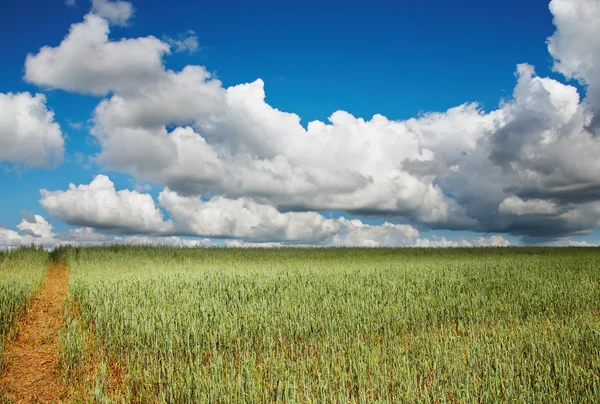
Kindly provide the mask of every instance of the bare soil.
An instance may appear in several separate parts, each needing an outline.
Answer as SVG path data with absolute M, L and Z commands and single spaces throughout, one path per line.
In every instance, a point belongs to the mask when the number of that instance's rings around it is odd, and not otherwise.
M 4 354 L 6 369 L 0 377 L 0 390 L 3 394 L 0 399 L 15 403 L 54 403 L 61 402 L 66 396 L 65 387 L 61 384 L 58 372 L 58 363 L 57 350 L 58 334 L 63 322 L 62 307 L 68 292 L 68 273 L 66 267 L 59 263 L 50 263 L 40 291 L 31 299 L 27 313 L 19 327 L 15 339 L 8 342 Z

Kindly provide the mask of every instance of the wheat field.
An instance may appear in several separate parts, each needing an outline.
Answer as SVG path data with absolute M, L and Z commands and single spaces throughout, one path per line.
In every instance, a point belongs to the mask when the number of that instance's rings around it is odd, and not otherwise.
M 381 249 L 349 248 L 321 248 L 245 249 L 108 246 L 83 248 L 61 247 L 55 254 L 68 264 L 70 274 L 69 297 L 65 309 L 65 324 L 60 335 L 59 353 L 63 378 L 78 402 L 289 402 L 319 403 L 328 402 L 459 402 L 470 403 L 511 402 L 600 402 L 600 250 L 577 248 Z

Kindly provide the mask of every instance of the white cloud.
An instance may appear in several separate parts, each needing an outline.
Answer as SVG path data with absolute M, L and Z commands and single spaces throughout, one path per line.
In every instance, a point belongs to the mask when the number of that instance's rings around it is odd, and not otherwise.
M 183 233 L 213 237 L 225 237 L 258 240 L 276 240 L 318 242 L 339 230 L 339 224 L 314 212 L 297 212 L 281 213 L 271 206 L 259 204 L 246 199 L 233 200 L 220 197 L 215 197 L 205 201 L 197 197 L 183 197 L 169 190 L 164 190 L 159 197 L 160 203 L 172 216 L 175 227 Z
M 264 102 L 265 95 L 262 81 L 228 88 L 223 99 L 216 79 L 186 80 L 187 71 L 165 73 L 172 78 L 150 86 L 153 97 L 116 95 L 100 104 L 95 113 L 95 133 L 103 148 L 98 160 L 114 168 L 128 172 L 141 179 L 167 184 L 172 190 L 182 194 L 220 194 L 229 199 L 247 198 L 283 210 L 291 209 L 305 211 L 341 210 L 353 213 L 403 218 L 436 228 L 523 232 L 527 231 L 496 216 L 503 201 L 511 196 L 542 201 L 548 206 L 561 204 L 550 200 L 568 184 L 595 185 L 600 165 L 591 155 L 600 153 L 600 143 L 583 130 L 583 117 L 576 89 L 551 79 L 537 77 L 530 65 L 520 65 L 513 99 L 486 115 L 475 105 L 467 105 L 405 121 L 391 121 L 381 115 L 365 121 L 340 110 L 333 114 L 329 123 L 310 122 L 306 131 L 300 124 L 298 116 L 276 110 Z M 556 232 L 574 232 L 584 221 L 575 225 L 567 220 Z M 193 125 L 167 132 L 166 124 L 187 122 Z M 195 94 L 177 90 L 193 88 L 193 82 L 203 90 Z M 554 223 L 542 229 L 551 234 Z M 588 159 L 573 158 L 579 153 L 587 155 Z M 194 97 L 199 103 L 188 103 Z M 173 85 L 175 77 L 181 84 Z
M 421 222 L 451 226 L 473 224 L 460 207 L 432 182 L 433 176 L 415 177 L 401 168 L 402 160 L 409 158 L 416 161 L 431 159 L 432 152 L 428 149 L 423 153 L 419 136 L 411 131 L 406 123 L 390 121 L 380 115 L 366 122 L 341 112 L 333 114 L 330 126 L 319 122 L 311 123 L 307 131 L 301 127 L 297 116 L 280 112 L 265 104 L 262 82 L 228 89 L 225 95 L 220 92 L 216 81 L 185 80 L 189 72 L 185 70 L 178 74 L 167 73 L 182 83 L 173 86 L 174 80 L 160 82 L 150 92 L 154 97 L 128 97 L 115 96 L 99 105 L 95 114 L 96 127 L 93 131 L 103 148 L 98 160 L 116 169 L 129 172 L 141 179 L 165 183 L 178 192 L 200 194 L 213 191 L 230 198 L 248 197 L 277 207 L 310 210 L 328 210 L 367 211 L 414 216 Z M 450 120 L 483 121 L 476 109 L 467 105 L 449 112 Z M 471 133 L 457 126 L 449 128 L 440 138 L 467 136 Z M 177 128 L 169 134 L 164 126 L 170 122 L 182 123 L 192 121 L 195 127 Z M 441 118 L 426 116 L 416 130 L 424 130 L 430 125 L 438 125 Z M 262 111 L 250 112 L 244 110 L 261 104 Z M 216 106 L 225 96 L 221 110 Z M 194 95 L 189 93 L 194 87 L 199 89 Z M 207 110 L 203 105 L 210 105 L 212 110 Z
M 342 217 L 338 219 L 328 219 L 316 212 L 292 212 L 282 213 L 270 205 L 258 204 L 245 198 L 233 200 L 217 196 L 205 201 L 197 197 L 182 197 L 171 191 L 165 190 L 159 196 L 160 203 L 172 216 L 175 228 L 183 234 L 197 235 L 209 237 L 224 237 L 248 240 L 255 240 L 276 242 L 289 241 L 297 243 L 353 246 L 400 246 L 412 244 L 420 233 L 411 225 L 395 225 L 388 223 L 380 225 L 367 225 L 358 220 L 348 220 Z
M 29 93 L 25 93 L 7 94 L 0 93 L 0 161 L 6 161 L 17 164 L 23 164 L 33 167 L 45 167 L 50 168 L 58 166 L 63 160 L 64 154 L 64 141 L 60 126 L 54 120 L 54 113 L 46 108 L 46 97 L 40 93 L 33 96 Z
M 508 247 L 510 244 L 510 242 L 500 235 L 494 235 L 489 237 L 477 237 L 473 238 L 473 245 L 483 247 Z
M 16 247 L 22 245 L 26 245 L 31 244 L 25 238 L 15 231 L 0 226 L 0 248 L 11 247 Z
M 551 202 L 545 200 L 533 199 L 525 201 L 516 196 L 512 196 L 502 201 L 499 207 L 499 212 L 504 214 L 517 215 L 552 215 L 557 213 L 557 207 Z
M 52 238 L 52 225 L 47 222 L 42 216 L 38 215 L 33 215 L 25 218 L 22 221 L 17 227 L 22 234 L 34 237 L 47 238 Z
M 79 227 L 77 228 L 71 229 L 65 232 L 55 236 L 61 244 L 82 245 L 88 245 L 103 244 L 111 242 L 111 237 L 105 234 L 101 233 L 97 233 L 93 228 L 89 227 Z
M 400 246 L 412 244 L 419 235 L 419 231 L 409 225 L 397 225 L 386 223 L 379 225 L 367 225 L 358 220 L 348 220 L 342 217 L 338 219 L 328 219 L 315 212 L 292 212 L 282 213 L 270 205 L 258 204 L 245 198 L 233 200 L 217 196 L 205 201 L 197 197 L 183 197 L 170 190 L 164 190 L 159 197 L 160 204 L 172 215 L 175 228 L 183 234 L 278 242 L 285 241 L 313 244 L 356 246 Z
M 133 245 L 156 245 L 190 247 L 210 247 L 215 245 L 208 239 L 192 239 L 173 236 L 143 236 L 139 235 L 127 236 L 116 236 L 104 233 L 98 233 L 93 228 L 87 227 L 74 228 L 62 233 L 54 233 L 50 224 L 41 216 L 34 215 L 22 220 L 17 226 L 18 232 L 7 228 L 0 227 L 0 249 L 11 248 L 35 244 L 48 248 L 53 248 L 58 245 L 72 245 L 81 246 L 114 244 Z
M 41 190 L 41 204 L 53 215 L 72 225 L 85 226 L 125 234 L 151 233 L 157 236 L 192 236 L 239 239 L 248 241 L 275 242 L 282 241 L 311 244 L 388 246 L 411 245 L 420 233 L 411 225 L 395 225 L 388 223 L 381 225 L 366 225 L 359 220 L 329 219 L 315 212 L 292 212 L 282 213 L 270 205 L 260 204 L 244 198 L 234 200 L 218 196 L 207 200 L 194 196 L 182 196 L 168 189 L 163 190 L 158 197 L 160 205 L 172 218 L 166 221 L 150 195 L 128 190 L 116 190 L 110 178 L 99 174 L 89 185 L 70 185 L 67 191 L 53 191 Z
M 162 131 L 165 123 L 182 124 L 192 122 L 201 117 L 219 116 L 223 108 L 225 93 L 221 86 L 221 82 L 215 79 L 203 66 L 187 66 L 180 72 L 167 71 L 155 80 L 137 88 L 138 93 L 129 96 L 117 95 L 101 102 L 95 110 L 96 135 L 103 141 L 105 136 L 118 135 L 126 136 L 119 132 L 127 130 L 138 131 L 146 136 L 154 136 L 154 133 Z
M 109 178 L 103 175 L 98 175 L 90 184 L 77 186 L 71 183 L 67 191 L 48 191 L 44 189 L 40 190 L 41 196 L 40 203 L 47 211 L 72 225 L 92 227 L 109 230 L 143 233 L 155 233 L 168 232 L 171 228 L 170 222 L 164 220 L 161 212 L 155 205 L 154 201 L 150 195 L 128 190 L 116 191 L 114 184 Z
M 97 95 L 104 95 L 111 91 L 122 93 L 135 91 L 145 83 L 153 81 L 162 75 L 164 70 L 162 56 L 170 52 L 169 45 L 152 36 L 141 38 L 112 41 L 108 40 L 109 24 L 107 20 L 95 14 L 87 14 L 83 22 L 72 25 L 69 33 L 58 47 L 42 47 L 37 54 L 28 54 L 25 63 L 25 80 L 41 86 Z
M 598 25 L 600 21 L 600 3 L 596 0 L 552 0 L 549 6 L 554 18 L 554 22 L 557 31 L 548 39 L 548 49 L 554 60 L 554 69 L 562 74 L 567 78 L 574 78 L 585 84 L 589 85 L 588 94 L 594 110 L 600 107 L 600 37 L 598 33 Z
M 92 13 L 93 13 L 108 20 L 111 24 L 123 26 L 127 25 L 129 19 L 133 14 L 133 7 L 131 3 L 124 1 L 116 0 L 118 1 L 104 0 L 92 0 Z
M 197 197 L 183 197 L 172 191 L 166 190 L 159 195 L 160 204 L 172 215 L 175 228 L 184 234 L 200 235 L 210 237 L 226 237 L 249 240 L 273 241 L 277 242 L 286 241 L 314 244 L 341 245 L 396 246 L 411 244 L 420 234 L 415 228 L 409 225 L 395 225 L 388 223 L 381 225 L 367 225 L 358 220 L 348 220 L 342 217 L 338 219 L 329 219 L 315 212 L 292 212 L 282 213 L 270 205 L 260 204 L 244 198 L 234 200 L 221 197 L 214 197 L 207 201 Z
M 600 164 L 595 156 L 600 154 L 600 141 L 585 129 L 585 114 L 576 89 L 548 78 L 537 77 L 530 65 L 519 65 L 518 70 L 518 82 L 511 100 L 489 115 L 495 115 L 495 128 L 478 140 L 478 148 L 460 158 L 456 163 L 457 168 L 437 178 L 440 187 L 453 195 L 459 204 L 467 209 L 468 214 L 481 224 L 474 229 L 492 232 L 506 232 L 535 237 L 552 237 L 563 236 L 593 229 L 599 218 L 593 209 L 585 206 L 591 201 L 598 199 Z M 584 221 L 576 212 L 584 212 L 589 215 Z M 536 212 L 546 217 L 530 218 Z
M 46 221 L 41 215 L 32 215 L 23 219 L 17 226 L 19 232 L 1 227 L 0 228 L 0 248 L 5 247 L 16 247 L 34 244 L 49 247 L 55 245 L 56 241 L 52 232 L 53 226 Z
M 443 139 L 443 144 L 452 144 L 454 138 L 459 145 L 439 153 L 452 159 L 464 146 L 473 147 L 477 129 L 486 125 L 485 119 L 474 106 L 463 106 L 437 116 L 429 115 L 420 122 L 393 122 L 379 115 L 366 122 L 341 111 L 332 114 L 329 125 L 319 122 L 311 123 L 307 132 L 300 124 L 298 116 L 276 110 L 265 102 L 264 83 L 260 80 L 226 89 L 201 66 L 188 66 L 180 72 L 165 71 L 161 58 L 168 50 L 168 45 L 151 37 L 109 42 L 107 21 L 89 14 L 83 23 L 74 25 L 66 39 L 56 48 L 45 47 L 36 55 L 30 55 L 26 64 L 26 77 L 33 82 L 74 91 L 102 94 L 113 91 L 114 95 L 100 104 L 95 113 L 93 132 L 103 149 L 97 160 L 114 168 L 129 172 L 142 179 L 165 183 L 174 190 L 185 193 L 217 192 L 234 199 L 244 196 L 278 207 L 310 210 L 333 209 L 380 212 L 417 217 L 420 222 L 452 227 L 475 222 L 434 184 L 431 177 L 417 178 L 400 168 L 404 158 L 417 161 L 433 158 L 436 151 L 422 146 L 435 146 L 435 139 Z M 173 124 L 192 124 L 194 129 L 179 128 L 169 134 L 165 126 Z M 434 134 L 429 130 L 432 125 L 443 129 Z
M 340 218 L 341 227 L 340 231 L 331 238 L 330 244 L 334 245 L 345 246 L 385 247 L 408 246 L 413 245 L 419 236 L 418 230 L 409 225 L 396 225 L 387 222 L 381 225 L 370 225 L 362 223 L 360 220 L 348 220 Z
M 416 247 L 437 248 L 463 247 L 471 247 L 474 245 L 463 238 L 456 240 L 449 240 L 444 237 L 440 237 L 434 236 L 430 238 L 421 238 L 417 239 L 415 245 Z

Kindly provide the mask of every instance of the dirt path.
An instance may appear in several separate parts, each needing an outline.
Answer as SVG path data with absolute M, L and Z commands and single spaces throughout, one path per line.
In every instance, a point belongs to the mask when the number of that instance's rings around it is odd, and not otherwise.
M 0 390 L 5 391 L 5 396 L 15 403 L 59 403 L 65 394 L 58 377 L 57 370 L 57 350 L 58 332 L 62 324 L 62 306 L 68 293 L 68 274 L 65 266 L 60 264 L 52 263 L 49 267 L 40 292 L 32 298 L 28 312 L 19 328 L 15 340 L 7 345 L 4 355 L 7 367 L 0 380 Z

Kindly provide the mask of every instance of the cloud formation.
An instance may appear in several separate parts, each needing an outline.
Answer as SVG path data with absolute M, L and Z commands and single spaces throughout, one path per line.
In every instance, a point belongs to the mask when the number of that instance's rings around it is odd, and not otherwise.
M 85 16 L 83 22 L 72 25 L 69 33 L 58 47 L 43 46 L 36 55 L 28 54 L 25 63 L 25 80 L 43 87 L 55 88 L 80 93 L 102 96 L 109 92 L 130 93 L 144 83 L 153 81 L 163 73 L 162 55 L 170 53 L 169 45 L 151 36 L 142 38 L 108 41 L 109 27 L 109 20 L 93 13 Z M 100 5 L 111 4 L 104 1 L 96 1 Z
M 56 245 L 56 241 L 52 232 L 53 226 L 46 221 L 46 219 L 39 215 L 30 215 L 22 220 L 17 226 L 19 232 L 2 227 L 0 227 L 0 248 L 5 247 L 15 247 L 23 245 L 29 245 L 34 244 L 48 247 Z
M 557 239 L 589 232 L 600 225 L 600 36 L 600 5 L 594 0 L 551 0 L 550 7 L 557 31 L 547 40 L 555 70 L 587 87 L 583 100 L 576 87 L 536 74 L 533 65 L 521 64 L 516 67 L 516 85 L 511 96 L 492 111 L 485 111 L 475 102 L 397 122 L 378 114 L 367 120 L 339 110 L 331 114 L 327 122 L 315 121 L 303 127 L 297 114 L 278 110 L 266 102 L 265 84 L 261 79 L 227 88 L 203 66 L 187 66 L 178 72 L 165 68 L 164 56 L 190 46 L 176 40 L 151 37 L 117 40 L 109 39 L 110 25 L 124 25 L 133 11 L 120 2 L 94 1 L 92 12 L 80 24 L 74 24 L 66 38 L 56 47 L 46 47 L 27 57 L 25 79 L 38 85 L 105 97 L 94 110 L 92 132 L 101 148 L 96 160 L 110 169 L 132 174 L 137 180 L 165 184 L 157 207 L 149 195 L 111 189 L 108 178 L 97 178 L 90 185 L 72 186 L 68 191 L 42 192 L 42 206 L 68 223 L 131 232 L 196 235 L 266 241 L 326 242 L 368 245 L 397 245 L 418 239 L 417 227 L 514 234 L 529 240 Z M 399 223 L 369 227 L 361 221 L 327 219 L 315 212 L 332 210 Z M 111 195 L 101 204 L 75 202 L 98 190 Z M 126 204 L 129 198 L 143 198 L 145 208 L 139 211 Z M 171 215 L 164 221 L 161 208 Z M 505 243 L 497 238 L 489 243 Z
M 40 203 L 47 211 L 63 220 L 68 224 L 91 227 L 119 232 L 124 231 L 131 233 L 165 233 L 170 231 L 171 223 L 163 220 L 162 212 L 157 208 L 151 196 L 147 194 L 142 194 L 136 191 L 124 190 L 116 191 L 114 184 L 109 178 L 103 175 L 99 175 L 88 185 L 70 185 L 68 190 L 51 192 L 42 188 Z
M 35 244 L 47 248 L 53 248 L 58 245 L 94 245 L 117 244 L 144 245 L 161 245 L 191 247 L 208 247 L 213 245 L 209 239 L 189 239 L 172 236 L 148 236 L 142 235 L 120 236 L 112 236 L 105 233 L 100 233 L 89 227 L 80 227 L 57 233 L 53 231 L 53 226 L 43 217 L 39 215 L 31 215 L 26 217 L 16 226 L 18 231 L 0 227 L 0 249 L 13 248 Z
M 389 223 L 378 225 L 367 225 L 359 220 L 329 219 L 316 212 L 292 212 L 282 213 L 270 205 L 259 204 L 251 200 L 242 198 L 233 200 L 218 196 L 206 200 L 196 196 L 182 196 L 168 189 L 163 190 L 158 197 L 159 205 L 156 205 L 151 195 L 127 190 L 116 190 L 110 178 L 99 174 L 89 185 L 70 185 L 67 191 L 53 191 L 41 190 L 40 204 L 51 214 L 71 225 L 88 227 L 117 233 L 133 235 L 144 233 L 159 236 L 193 236 L 207 238 L 224 238 L 250 240 L 257 242 L 273 242 L 282 241 L 306 244 L 385 246 L 412 245 L 419 235 L 418 230 L 409 225 L 396 225 Z M 164 220 L 161 208 L 168 213 L 170 219 Z
M 22 164 L 32 167 L 39 167 L 54 168 L 62 162 L 64 157 L 64 138 L 59 124 L 54 121 L 54 113 L 46 108 L 46 97 L 41 94 L 32 95 L 26 91 L 25 93 L 7 94 L 0 93 L 0 161 L 5 161 L 17 164 Z
M 216 243 L 208 238 L 187 238 L 170 235 L 124 235 L 114 236 L 107 233 L 97 231 L 91 227 L 77 227 L 64 232 L 56 233 L 46 219 L 39 215 L 30 215 L 22 220 L 17 226 L 18 231 L 0 227 L 0 249 L 36 244 L 50 249 L 58 245 L 99 245 L 114 244 L 179 246 L 184 247 L 214 247 L 218 246 L 238 248 L 243 247 L 287 247 L 291 246 L 302 247 L 353 246 L 372 247 L 461 247 L 484 246 L 508 246 L 509 242 L 499 235 L 487 237 L 476 237 L 469 241 L 463 238 L 455 241 L 448 240 L 444 237 L 420 238 L 418 230 L 406 225 L 394 225 L 387 223 L 380 225 L 367 225 L 358 220 L 348 220 L 341 218 L 332 222 L 337 228 L 332 237 L 322 240 L 313 239 L 312 242 L 301 243 L 280 241 L 245 241 L 238 239 L 226 239 L 222 244 Z M 586 243 L 565 241 L 557 245 L 589 245 Z
M 591 115 L 589 124 L 596 134 L 600 126 L 600 38 L 598 34 L 598 23 L 600 19 L 600 3 L 594 0 L 552 0 L 549 7 L 553 15 L 556 31 L 548 40 L 548 49 L 554 60 L 554 69 L 562 74 L 568 79 L 576 79 L 587 86 L 587 106 Z

